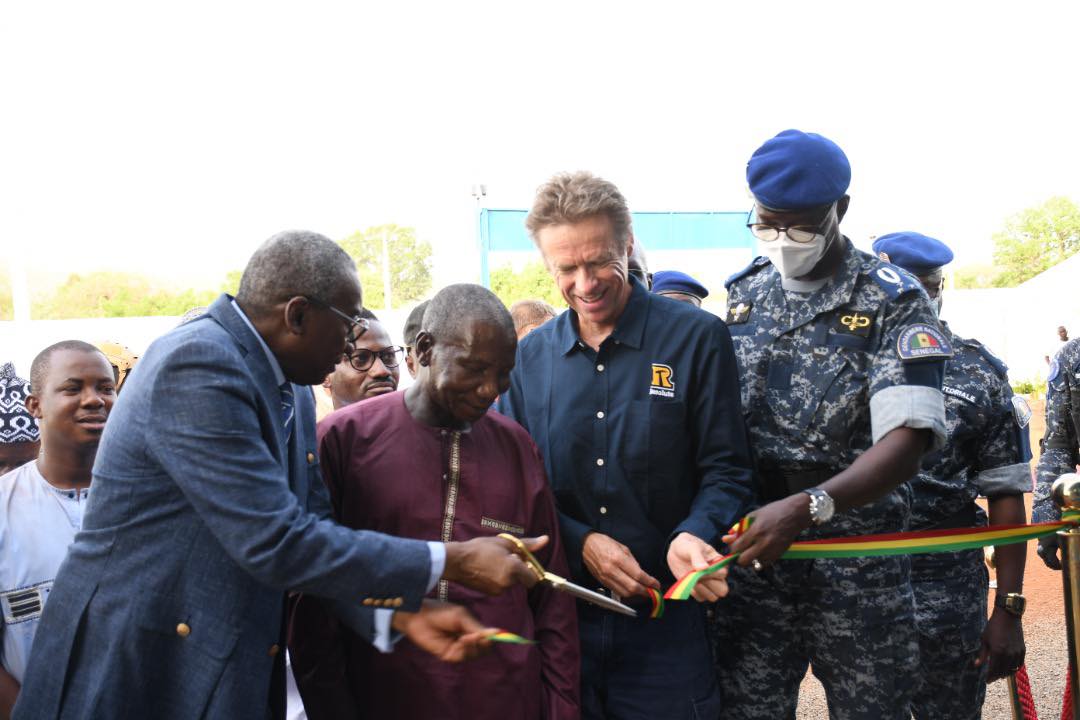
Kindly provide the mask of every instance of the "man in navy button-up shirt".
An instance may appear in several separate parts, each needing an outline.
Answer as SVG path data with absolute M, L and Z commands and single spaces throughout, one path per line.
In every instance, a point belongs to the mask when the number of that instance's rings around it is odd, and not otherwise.
M 498 406 L 528 430 L 544 456 L 560 515 L 562 533 L 575 582 L 606 589 L 628 602 L 647 601 L 647 588 L 661 589 L 690 570 L 702 568 L 719 554 L 713 546 L 745 509 L 751 494 L 751 462 L 741 410 L 737 368 L 727 327 L 719 318 L 688 305 L 651 294 L 626 272 L 633 243 L 629 211 L 616 186 L 586 173 L 557 176 L 541 188 L 526 223 L 570 309 L 521 341 L 510 387 Z M 579 604 L 582 651 L 582 704 L 584 717 L 616 718 L 649 714 L 666 718 L 717 717 L 720 706 L 698 603 L 670 603 L 662 620 L 628 619 Z M 694 597 L 708 602 L 726 593 L 723 571 L 699 584 Z

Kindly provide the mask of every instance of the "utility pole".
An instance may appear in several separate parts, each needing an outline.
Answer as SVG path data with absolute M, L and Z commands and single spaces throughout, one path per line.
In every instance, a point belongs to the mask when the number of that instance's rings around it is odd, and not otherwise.
M 488 261 L 488 247 L 485 241 L 482 223 L 482 203 L 487 194 L 486 184 L 473 184 L 471 193 L 475 201 L 475 232 L 480 254 L 480 285 L 490 289 L 490 277 Z

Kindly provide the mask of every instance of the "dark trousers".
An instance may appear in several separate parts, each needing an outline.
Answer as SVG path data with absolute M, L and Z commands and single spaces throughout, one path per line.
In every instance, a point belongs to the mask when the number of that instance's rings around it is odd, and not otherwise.
M 920 658 L 911 709 L 915 720 L 980 720 L 985 695 L 987 665 L 976 667 L 974 662 L 980 654 L 982 633 L 986 624 L 988 573 L 984 564 L 982 549 L 962 552 L 912 556 L 911 580 L 916 604 L 916 622 L 920 652 Z
M 583 720 L 715 720 L 719 717 L 720 702 L 704 620 L 704 610 L 697 601 L 668 601 L 663 619 L 648 619 L 648 611 L 640 612 L 637 620 L 579 603 L 579 623 L 582 659 L 581 686 Z
M 823 686 L 832 720 L 908 720 L 914 669 L 918 659 L 913 599 L 907 558 L 861 558 L 837 560 L 784 560 L 761 572 L 733 565 L 729 577 L 730 594 L 715 605 L 717 667 L 723 690 L 723 720 L 795 720 L 799 687 L 809 665 Z

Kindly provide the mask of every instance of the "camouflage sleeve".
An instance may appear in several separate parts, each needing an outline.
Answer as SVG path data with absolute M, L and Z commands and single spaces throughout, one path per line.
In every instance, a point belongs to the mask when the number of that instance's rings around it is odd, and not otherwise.
M 1030 492 L 1033 488 L 1029 462 L 1031 456 L 1029 444 L 1026 440 L 1027 428 L 1030 412 L 1021 398 L 1015 406 L 1012 391 L 1006 380 L 990 370 L 987 380 L 993 384 L 990 394 L 992 403 L 978 450 L 975 482 L 981 495 L 988 497 Z
M 1033 522 L 1057 521 L 1060 517 L 1060 512 L 1050 499 L 1050 490 L 1053 483 L 1060 475 L 1074 471 L 1077 463 L 1077 434 L 1072 422 L 1070 389 L 1071 379 L 1069 372 L 1061 372 L 1059 368 L 1054 368 L 1049 379 L 1046 402 L 1046 430 L 1042 445 L 1042 454 L 1037 467 L 1036 487 L 1033 503 Z
M 941 391 L 946 359 L 952 355 L 951 346 L 941 331 L 933 311 L 925 294 L 909 291 L 886 305 L 877 357 L 869 372 L 870 407 L 873 441 L 876 442 L 893 429 L 904 427 L 930 430 L 934 437 L 933 449 L 943 448 L 947 435 L 945 420 L 944 396 Z

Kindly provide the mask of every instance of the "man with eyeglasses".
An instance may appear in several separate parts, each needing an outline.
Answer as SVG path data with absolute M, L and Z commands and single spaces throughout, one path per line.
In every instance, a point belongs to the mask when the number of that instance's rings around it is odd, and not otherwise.
M 330 396 L 335 410 L 360 401 L 395 391 L 398 385 L 400 374 L 400 365 L 405 353 L 405 348 L 392 345 L 388 332 L 375 315 L 365 308 L 361 312 L 361 317 L 367 321 L 367 331 L 355 341 L 351 352 L 343 357 L 322 384 Z
M 905 530 L 908 511 L 907 490 L 901 485 L 917 473 L 922 453 L 942 446 L 946 437 L 942 377 L 951 347 L 920 284 L 904 271 L 856 249 L 839 229 L 849 203 L 850 164 L 839 146 L 820 135 L 788 130 L 767 141 L 749 160 L 745 174 L 756 201 L 749 223 L 764 255 L 729 279 L 726 321 L 735 346 L 748 427 L 757 460 L 760 504 L 746 533 L 726 539 L 741 557 L 729 575 L 730 593 L 716 606 L 717 660 L 728 719 L 794 718 L 800 683 L 810 665 L 825 688 L 831 718 L 907 718 L 917 649 L 908 557 L 813 560 L 778 560 L 793 541 Z
M 536 556 L 552 573 L 567 575 L 554 501 L 536 447 L 519 424 L 489 409 L 497 396 L 506 390 L 515 361 L 516 335 L 510 314 L 495 295 L 479 285 L 459 284 L 442 289 L 429 303 L 415 341 L 420 370 L 416 382 L 404 391 L 358 403 L 333 414 L 319 424 L 319 454 L 336 519 L 347 526 L 448 542 L 506 533 L 521 536 L 547 535 L 551 540 Z M 434 589 L 435 597 L 467 606 L 486 625 L 505 628 L 537 642 L 451 668 L 418 649 L 402 645 L 391 655 L 381 655 L 354 633 L 341 629 L 319 599 L 302 597 L 293 618 L 289 641 L 298 683 L 310 720 L 363 717 L 456 720 L 578 720 L 578 644 L 574 599 L 549 588 L 516 589 L 492 599 L 460 585 L 443 582 Z
M 1023 399 L 1012 395 L 1005 365 L 978 341 L 958 336 L 942 321 L 941 331 L 954 347 L 954 355 L 947 363 L 944 386 L 948 443 L 942 450 L 925 456 L 922 470 L 912 482 L 911 531 L 986 526 L 987 514 L 975 502 L 975 497 L 986 496 L 991 526 L 1027 523 L 1023 494 L 1032 490 L 1028 425 L 1031 413 Z M 996 597 L 992 614 L 987 622 L 987 573 L 982 550 L 913 555 L 911 571 L 920 655 L 911 710 L 915 719 L 976 720 L 980 718 L 987 684 L 1014 672 L 1022 664 L 1025 650 L 1021 621 L 1025 602 L 1022 593 L 1027 548 L 1021 544 L 996 549 Z M 953 259 L 953 253 L 942 241 L 914 232 L 899 232 L 880 236 L 872 245 L 878 257 L 904 268 L 918 278 L 939 313 L 942 303 L 943 267 Z
M 389 651 L 394 629 L 424 649 L 446 660 L 464 660 L 489 649 L 491 632 L 462 607 L 423 598 L 441 578 L 494 594 L 537 579 L 504 539 L 480 538 L 467 542 L 426 542 L 349 529 L 333 522 L 316 452 L 313 397 L 303 386 L 321 382 L 366 326 L 358 316 L 362 297 L 354 262 L 335 242 L 312 232 L 290 231 L 269 238 L 247 263 L 236 299 L 222 294 L 204 315 L 174 329 L 150 345 L 105 425 L 93 470 L 94 497 L 50 592 L 13 717 L 34 720 L 59 717 L 282 718 L 285 712 L 284 613 L 287 590 L 320 595 L 357 634 Z

